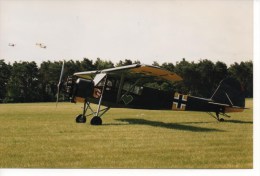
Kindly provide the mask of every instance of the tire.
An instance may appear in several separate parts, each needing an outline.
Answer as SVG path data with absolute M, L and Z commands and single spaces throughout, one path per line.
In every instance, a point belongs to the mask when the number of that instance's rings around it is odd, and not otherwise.
M 102 125 L 102 119 L 98 116 L 94 116 L 91 120 L 91 125 Z
M 219 120 L 220 122 L 224 122 L 224 118 L 220 118 Z
M 86 123 L 86 116 L 84 116 L 81 114 L 77 116 L 76 119 L 76 123 Z

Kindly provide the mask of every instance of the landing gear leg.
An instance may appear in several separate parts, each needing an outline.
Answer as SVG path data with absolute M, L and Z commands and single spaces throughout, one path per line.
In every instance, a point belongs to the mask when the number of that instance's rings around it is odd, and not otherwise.
M 76 123 L 86 123 L 86 116 L 85 115 L 87 110 L 89 106 L 89 103 L 87 107 L 86 108 L 87 101 L 85 100 L 83 109 L 83 113 L 78 115 L 75 120 L 76 120 Z
M 105 108 L 103 113 L 102 114 L 98 114 L 102 111 L 104 110 L 100 110 L 100 108 L 102 101 L 103 95 L 107 82 L 107 76 L 104 77 L 105 81 L 103 82 L 105 82 L 103 87 L 101 95 L 99 101 L 96 113 L 95 115 L 91 120 L 90 124 L 93 125 L 102 125 L 102 121 L 101 116 L 110 108 Z
M 102 125 L 102 121 L 101 116 L 105 114 L 110 108 L 111 107 L 106 107 L 103 109 L 101 109 L 101 105 L 104 91 L 106 86 L 107 80 L 107 76 L 105 76 L 104 79 L 105 79 L 105 83 L 102 90 L 101 96 L 100 96 L 98 105 L 96 113 L 91 107 L 90 104 L 91 103 L 86 100 L 88 99 L 85 99 L 83 110 L 83 113 L 78 115 L 76 118 L 76 122 L 79 123 L 85 123 L 86 121 L 86 117 L 90 115 L 91 115 L 95 116 L 91 119 L 90 124 L 93 125 Z M 92 113 L 87 115 L 85 115 L 87 111 L 88 107 Z
M 224 118 L 219 118 L 219 112 L 217 110 L 216 114 L 217 120 L 220 122 L 224 122 Z
M 216 116 L 210 112 L 207 112 L 208 114 L 220 122 L 224 122 L 224 118 L 221 118 L 219 117 L 220 113 L 219 111 L 216 111 Z

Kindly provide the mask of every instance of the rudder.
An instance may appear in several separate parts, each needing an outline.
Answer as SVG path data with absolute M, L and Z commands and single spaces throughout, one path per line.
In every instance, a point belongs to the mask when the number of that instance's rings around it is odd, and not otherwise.
M 215 102 L 223 104 L 227 104 L 231 106 L 245 107 L 245 95 L 244 90 L 239 81 L 234 78 L 229 77 L 222 80 L 212 96 L 211 99 Z

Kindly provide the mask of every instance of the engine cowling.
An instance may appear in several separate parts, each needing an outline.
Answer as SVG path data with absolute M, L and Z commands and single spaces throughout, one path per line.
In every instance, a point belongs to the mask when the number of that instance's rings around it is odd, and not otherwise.
M 72 102 L 76 102 L 78 98 L 79 99 L 85 99 L 89 97 L 93 97 L 94 88 L 94 84 L 93 80 L 89 80 L 85 79 L 72 77 L 71 76 L 67 78 L 66 91 L 66 92 L 69 96 L 70 101 Z

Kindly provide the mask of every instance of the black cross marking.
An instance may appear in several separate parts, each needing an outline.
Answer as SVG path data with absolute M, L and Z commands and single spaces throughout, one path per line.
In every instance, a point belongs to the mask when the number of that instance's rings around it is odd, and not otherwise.
M 186 106 L 186 100 L 182 100 L 183 96 L 184 95 L 179 95 L 179 98 L 175 99 L 177 98 L 174 98 L 174 102 L 175 102 L 179 103 L 177 104 L 177 108 L 180 109 L 182 104 L 185 104 Z

